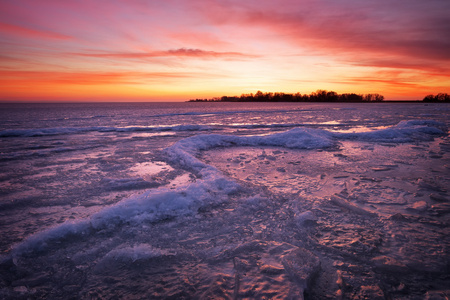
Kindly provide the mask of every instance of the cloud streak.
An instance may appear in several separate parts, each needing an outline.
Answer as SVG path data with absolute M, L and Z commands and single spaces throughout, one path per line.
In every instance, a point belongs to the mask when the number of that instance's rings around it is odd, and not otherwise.
M 181 57 L 198 58 L 211 59 L 218 58 L 229 59 L 233 59 L 254 58 L 258 56 L 254 55 L 250 55 L 237 52 L 226 52 L 208 51 L 197 49 L 180 48 L 178 49 L 174 49 L 162 51 L 140 52 L 133 52 L 111 53 L 73 53 L 76 55 L 89 57 L 106 58 L 133 59 L 144 59 L 148 58 L 169 57 Z

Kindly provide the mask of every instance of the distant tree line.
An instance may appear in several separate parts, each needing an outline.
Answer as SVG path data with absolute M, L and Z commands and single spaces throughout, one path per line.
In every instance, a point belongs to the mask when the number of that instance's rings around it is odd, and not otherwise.
M 225 96 L 208 99 L 193 99 L 188 102 L 380 102 L 384 101 L 384 96 L 377 94 L 361 94 L 349 93 L 339 94 L 333 91 L 319 90 L 308 95 L 297 93 L 293 94 L 276 92 L 275 94 L 270 92 L 266 93 L 259 91 L 254 94 L 243 94 L 240 96 Z
M 450 102 L 450 95 L 446 93 L 439 93 L 436 95 L 431 95 L 431 94 L 426 96 L 423 100 L 425 102 Z

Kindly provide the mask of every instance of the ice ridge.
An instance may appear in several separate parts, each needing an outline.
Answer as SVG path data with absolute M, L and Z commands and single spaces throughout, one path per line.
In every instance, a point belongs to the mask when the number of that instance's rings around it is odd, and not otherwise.
M 447 130 L 445 124 L 431 120 L 410 120 L 408 121 L 401 121 L 396 125 L 389 128 L 367 132 L 351 133 L 334 133 L 333 135 L 336 139 L 353 140 L 362 141 L 381 142 L 404 143 L 419 141 L 430 141 L 436 136 L 441 136 L 446 134 Z

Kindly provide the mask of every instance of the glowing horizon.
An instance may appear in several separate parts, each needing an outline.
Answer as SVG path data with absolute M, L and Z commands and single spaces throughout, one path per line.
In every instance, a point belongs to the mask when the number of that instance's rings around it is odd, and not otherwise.
M 380 93 L 388 100 L 418 100 L 429 94 L 450 91 L 450 26 L 448 20 L 450 2 L 435 0 L 427 1 L 411 0 L 370 2 L 353 0 L 335 1 L 327 0 L 239 1 L 235 0 L 155 1 L 100 1 L 4 0 L 0 5 L 0 101 L 183 101 L 193 98 L 210 98 L 226 95 L 231 96 L 260 91 L 308 94 L 319 89 L 332 90 L 338 93 Z

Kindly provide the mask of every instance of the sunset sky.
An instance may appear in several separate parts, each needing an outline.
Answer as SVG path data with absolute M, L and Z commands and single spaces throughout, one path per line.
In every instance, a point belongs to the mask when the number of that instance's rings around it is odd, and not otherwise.
M 0 0 L 0 101 L 184 101 L 189 99 L 257 92 L 279 92 L 308 94 L 318 89 L 332 90 L 338 92 L 381 93 L 389 100 L 422 99 L 426 94 L 450 91 L 450 1 L 444 0 L 296 0 L 267 1 L 263 0 L 184 0 L 145 1 L 141 0 Z

